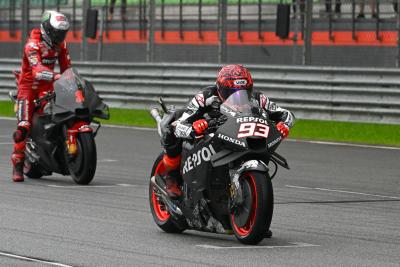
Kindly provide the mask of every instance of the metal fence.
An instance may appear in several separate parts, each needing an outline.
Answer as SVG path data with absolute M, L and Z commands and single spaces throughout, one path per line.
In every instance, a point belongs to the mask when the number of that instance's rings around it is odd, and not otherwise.
M 37 0 L 0 0 L 0 25 L 8 25 L 9 35 L 16 36 L 18 29 L 22 30 L 22 44 L 28 32 L 39 20 L 44 9 L 55 9 L 63 12 L 70 16 L 72 23 L 72 31 L 75 37 L 79 36 L 79 32 L 83 31 L 85 8 L 97 8 L 104 12 L 104 31 L 105 38 L 116 28 L 121 29 L 124 39 L 129 29 L 138 28 L 140 32 L 140 39 L 147 44 L 147 61 L 157 61 L 155 55 L 156 45 L 154 36 L 160 31 L 161 39 L 166 38 L 166 32 L 173 30 L 178 32 L 181 40 L 188 38 L 185 32 L 196 32 L 200 39 L 209 39 L 207 32 L 214 31 L 218 33 L 218 62 L 227 62 L 229 38 L 233 32 L 237 39 L 246 41 L 248 31 L 257 33 L 256 39 L 263 40 L 271 38 L 266 32 L 275 32 L 277 3 L 285 3 L 291 5 L 290 34 L 288 39 L 292 44 L 293 64 L 313 65 L 313 53 L 316 47 L 340 44 L 351 46 L 359 44 L 363 46 L 386 46 L 397 50 L 397 56 L 391 56 L 392 66 L 399 66 L 400 58 L 400 41 L 398 33 L 400 29 L 400 19 L 396 12 L 399 0 L 328 0 L 322 1 L 302 0 L 160 0 Z M 87 40 L 83 37 L 81 60 L 87 59 Z M 339 50 L 333 56 L 341 57 L 343 50 Z
M 322 67 L 276 66 L 248 65 L 253 75 L 255 89 L 263 92 L 280 105 L 288 108 L 294 112 L 297 118 L 386 123 L 400 124 L 400 70 L 394 69 L 378 69 Z M 214 83 L 219 66 L 215 64 L 144 63 L 129 64 L 125 63 L 105 63 L 75 62 L 75 66 L 84 77 L 93 83 L 96 89 L 109 105 L 115 107 L 148 109 L 151 105 L 155 105 L 158 98 L 162 96 L 167 103 L 182 106 L 199 90 L 203 87 Z M 15 81 L 11 71 L 20 67 L 19 60 L 0 60 L 0 99 L 7 99 L 7 94 L 9 90 L 15 89 Z

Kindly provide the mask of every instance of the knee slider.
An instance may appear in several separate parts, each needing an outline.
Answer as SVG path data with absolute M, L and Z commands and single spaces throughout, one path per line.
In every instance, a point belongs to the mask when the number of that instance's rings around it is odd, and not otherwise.
M 28 133 L 30 129 L 30 123 L 26 121 L 21 121 L 18 125 L 17 130 L 14 132 L 13 137 L 13 138 L 16 143 L 24 141 L 28 135 Z
M 16 143 L 17 143 L 21 142 L 25 140 L 27 136 L 27 131 L 23 128 L 18 128 L 13 134 L 13 138 Z

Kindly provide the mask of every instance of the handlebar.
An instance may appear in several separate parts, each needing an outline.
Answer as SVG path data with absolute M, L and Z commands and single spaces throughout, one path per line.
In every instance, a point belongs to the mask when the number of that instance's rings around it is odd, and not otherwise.
M 44 101 L 50 100 L 54 98 L 55 98 L 55 93 L 53 92 L 51 93 L 49 92 L 47 93 L 42 97 L 35 100 L 34 101 L 35 105 L 38 106 Z

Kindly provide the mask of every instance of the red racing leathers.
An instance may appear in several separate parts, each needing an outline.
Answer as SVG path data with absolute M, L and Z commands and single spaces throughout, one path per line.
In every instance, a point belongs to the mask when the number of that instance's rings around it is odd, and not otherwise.
M 31 33 L 30 37 L 25 45 L 20 76 L 18 82 L 18 108 L 17 112 L 18 126 L 13 136 L 14 140 L 14 151 L 11 158 L 14 166 L 19 165 L 24 162 L 25 140 L 29 133 L 32 121 L 32 117 L 34 110 L 34 100 L 53 90 L 53 82 L 56 76 L 54 69 L 57 60 L 59 63 L 60 69 L 60 73 L 71 67 L 71 62 L 65 41 L 59 45 L 51 47 L 42 39 L 40 29 L 34 29 Z M 14 179 L 15 175 L 13 175 L 13 180 L 18 180 L 18 178 Z M 23 177 L 19 179 L 24 180 Z

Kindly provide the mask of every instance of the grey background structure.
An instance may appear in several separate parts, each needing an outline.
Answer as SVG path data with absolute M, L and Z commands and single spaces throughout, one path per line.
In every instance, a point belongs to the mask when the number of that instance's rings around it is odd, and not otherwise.
M 380 69 L 321 67 L 278 66 L 248 65 L 255 81 L 254 88 L 263 92 L 279 104 L 292 110 L 298 118 L 368 122 L 389 123 L 400 124 L 400 70 L 394 69 Z M 107 103 L 114 107 L 133 108 L 147 108 L 151 105 L 155 105 L 158 98 L 162 96 L 167 103 L 182 106 L 198 91 L 203 87 L 213 84 L 220 66 L 215 64 L 163 63 L 139 63 L 133 64 L 112 62 L 108 63 L 74 62 L 74 66 L 78 69 L 82 76 L 91 81 Z M 19 68 L 19 60 L 0 60 L 0 76 L 2 80 L 0 87 L 0 99 L 7 99 L 7 94 L 9 90 L 15 89 L 15 80 L 11 71 Z

